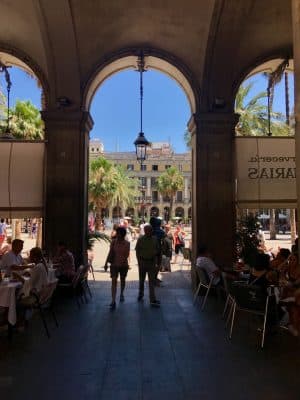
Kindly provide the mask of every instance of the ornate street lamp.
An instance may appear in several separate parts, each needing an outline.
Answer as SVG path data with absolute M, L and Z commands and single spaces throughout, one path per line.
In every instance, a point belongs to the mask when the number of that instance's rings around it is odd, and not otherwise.
M 147 147 L 150 146 L 150 142 L 145 138 L 143 131 L 143 72 L 145 72 L 144 54 L 141 50 L 141 54 L 138 58 L 138 70 L 140 74 L 140 131 L 137 138 L 134 142 L 134 144 L 136 148 L 136 153 L 137 161 L 142 165 L 145 160 L 147 156 Z
M 7 112 L 6 127 L 5 132 L 3 132 L 0 136 L 0 140 L 10 140 L 14 139 L 14 137 L 10 130 L 10 90 L 12 85 L 9 72 L 8 71 L 8 67 L 2 63 L 0 61 L 0 73 L 3 72 L 5 76 L 7 93 Z

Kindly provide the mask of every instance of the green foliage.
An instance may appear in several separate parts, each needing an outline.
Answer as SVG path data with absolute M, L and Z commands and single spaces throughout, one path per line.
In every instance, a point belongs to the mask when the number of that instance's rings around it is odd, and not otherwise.
M 244 262 L 252 267 L 254 264 L 256 255 L 258 254 L 258 244 L 259 246 L 258 232 L 260 224 L 257 218 L 251 214 L 243 217 L 237 221 L 236 242 L 237 257 L 243 258 Z
M 41 115 L 38 109 L 29 101 L 23 101 L 17 100 L 15 105 L 16 106 L 10 109 L 10 130 L 13 135 L 16 139 L 41 140 L 44 138 L 44 124 L 41 118 Z M 0 131 L 1 133 L 5 132 L 7 124 L 6 118 L 7 108 L 4 112 L 4 117 L 0 123 Z M 0 105 L 1 103 L 1 96 L 0 98 Z
M 110 243 L 111 240 L 109 236 L 102 232 L 89 232 L 87 238 L 87 248 L 88 250 L 92 250 L 96 241 L 100 241 L 99 242 L 103 241 L 107 243 Z
M 253 83 L 249 83 L 247 86 L 241 85 L 236 97 L 235 110 L 240 116 L 239 121 L 235 129 L 238 136 L 266 136 L 268 133 L 268 109 L 267 105 L 261 102 L 267 97 L 267 92 L 261 92 L 257 94 L 249 100 L 247 100 L 249 93 L 253 86 Z M 289 127 L 285 123 L 285 119 L 282 113 L 271 111 L 271 128 L 272 136 L 286 136 L 294 134 Z
M 170 198 L 170 203 L 169 216 L 171 219 L 172 215 L 173 199 L 177 191 L 183 189 L 184 183 L 183 175 L 181 173 L 176 167 L 170 167 L 163 173 L 159 176 L 157 180 L 156 187 L 159 193 L 166 197 Z
M 187 128 L 184 133 L 184 140 L 186 145 L 189 150 L 191 149 L 192 145 L 192 140 L 191 133 Z
M 137 195 L 137 180 L 131 178 L 121 166 L 115 166 L 109 161 L 103 157 L 99 157 L 91 162 L 90 167 L 89 195 L 93 210 L 99 213 L 101 212 L 101 208 L 105 208 L 109 206 L 118 206 L 127 207 L 133 205 L 135 196 Z

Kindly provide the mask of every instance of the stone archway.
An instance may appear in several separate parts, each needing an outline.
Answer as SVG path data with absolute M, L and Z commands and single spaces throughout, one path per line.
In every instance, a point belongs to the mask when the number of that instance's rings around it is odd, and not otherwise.
M 150 212 L 150 216 L 153 216 L 158 217 L 159 215 L 159 208 L 157 207 L 151 207 Z
M 145 58 L 145 68 L 159 71 L 166 74 L 177 82 L 184 92 L 190 105 L 192 115 L 198 112 L 200 91 L 197 81 L 187 67 L 177 58 L 165 51 L 151 48 L 137 47 L 133 47 L 118 51 L 106 56 L 91 73 L 85 85 L 82 106 L 84 110 L 89 110 L 94 95 L 100 85 L 108 78 L 112 75 L 126 69 L 137 69 L 137 59 L 142 50 Z
M 46 110 L 49 103 L 49 99 L 50 91 L 48 82 L 46 77 L 44 73 L 37 63 L 33 59 L 23 52 L 18 49 L 0 43 L 0 62 L 8 67 L 13 66 L 18 67 L 37 80 L 37 85 L 42 88 L 41 108 L 43 111 Z
M 183 219 L 185 216 L 184 208 L 182 207 L 177 207 L 175 210 L 175 217 L 179 217 Z

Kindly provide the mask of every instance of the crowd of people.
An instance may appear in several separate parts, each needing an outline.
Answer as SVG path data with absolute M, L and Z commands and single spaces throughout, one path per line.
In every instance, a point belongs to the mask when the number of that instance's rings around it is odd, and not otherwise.
M 227 270 L 225 274 L 226 278 L 233 282 L 242 280 L 250 285 L 259 286 L 266 297 L 270 292 L 270 288 L 275 288 L 276 296 L 274 296 L 276 305 L 272 305 L 276 308 L 277 321 L 273 319 L 272 323 L 284 326 L 295 336 L 300 335 L 300 267 L 298 257 L 298 238 L 292 247 L 292 251 L 286 248 L 279 248 L 275 254 L 259 245 L 252 267 L 245 265 L 242 259 L 238 261 L 232 270 Z M 215 286 L 223 284 L 222 272 L 220 268 L 215 264 L 209 251 L 206 246 L 199 246 L 198 251 L 198 256 L 196 260 L 196 267 L 202 268 L 205 272 L 209 281 L 212 279 L 212 284 Z M 272 320 L 271 315 L 269 320 Z
M 171 272 L 171 262 L 173 250 L 175 254 L 174 263 L 176 263 L 178 255 L 184 246 L 184 240 L 186 235 L 182 227 L 178 225 L 172 234 L 170 224 L 162 225 L 162 219 L 155 217 L 151 217 L 149 223 L 141 222 L 135 249 L 139 273 L 139 286 L 138 301 L 142 301 L 144 297 L 144 284 L 146 276 L 148 274 L 149 290 L 149 298 L 151 307 L 159 307 L 160 303 L 155 294 L 155 286 L 160 285 L 161 281 L 158 277 L 158 272 Z M 120 275 L 120 302 L 124 302 L 124 293 L 126 282 L 126 278 L 130 265 L 130 244 L 133 238 L 133 230 L 126 219 L 119 225 L 114 225 L 111 235 L 111 243 L 109 251 L 104 267 L 106 272 L 108 268 L 110 264 L 110 273 L 112 281 L 111 293 L 112 299 L 110 307 L 113 311 L 116 307 L 117 280 Z
M 55 275 L 59 283 L 60 282 L 71 282 L 75 274 L 75 264 L 73 254 L 68 249 L 65 243 L 59 242 L 57 246 L 57 251 L 53 258 L 47 260 L 43 253 L 42 249 L 38 247 L 33 247 L 29 252 L 28 257 L 24 257 L 22 253 L 24 241 L 20 239 L 14 239 L 5 252 L 0 256 L 0 271 L 1 269 L 0 279 L 7 278 L 11 278 L 14 280 L 18 280 L 22 283 L 24 283 L 24 277 L 30 278 L 31 282 L 30 287 L 34 290 L 41 291 L 48 282 L 48 276 L 49 268 L 55 269 Z M 22 289 L 18 292 L 22 293 Z

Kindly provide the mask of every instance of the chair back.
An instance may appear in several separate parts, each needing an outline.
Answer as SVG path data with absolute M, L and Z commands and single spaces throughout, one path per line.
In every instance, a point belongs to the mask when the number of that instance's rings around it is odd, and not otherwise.
M 266 307 L 266 303 L 268 295 L 260 286 L 250 285 L 246 283 L 237 282 L 233 282 L 231 290 L 231 294 L 232 294 L 239 308 L 241 308 L 253 311 L 259 311 L 264 312 Z
M 41 289 L 41 290 L 38 294 L 39 303 L 42 305 L 47 303 L 51 298 L 52 297 L 57 285 L 57 281 L 56 281 L 49 283 Z
M 186 260 L 191 261 L 191 250 L 188 248 L 182 248 L 183 259 L 184 258 Z
M 202 285 L 207 286 L 210 284 L 210 280 L 205 269 L 196 266 L 196 270 L 197 272 L 198 278 Z

